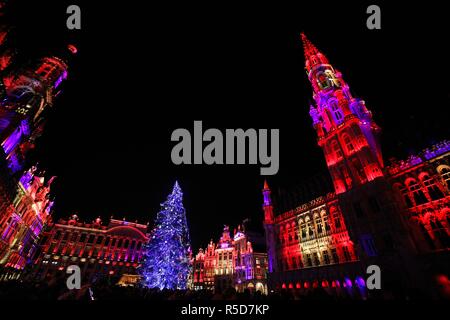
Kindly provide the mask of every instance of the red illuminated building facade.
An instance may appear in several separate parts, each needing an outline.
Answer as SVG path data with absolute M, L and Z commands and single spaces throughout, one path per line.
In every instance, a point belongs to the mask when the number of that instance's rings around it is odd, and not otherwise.
M 67 64 L 64 60 L 54 56 L 50 57 L 45 57 L 27 65 L 20 64 L 15 60 L 16 52 L 10 44 L 11 33 L 9 28 L 1 26 L 0 31 L 0 272 L 0 277 L 14 277 L 19 274 L 14 271 L 23 269 L 27 262 L 31 261 L 35 252 L 39 236 L 51 212 L 53 202 L 50 198 L 50 188 L 53 178 L 47 179 L 43 171 L 31 166 L 28 159 L 29 151 L 35 147 L 36 140 L 42 134 L 45 124 L 47 111 L 53 106 L 55 98 L 61 93 L 62 85 L 67 76 Z
M 418 242 L 420 252 L 427 252 L 431 251 L 440 252 L 448 251 L 450 247 L 450 228 L 449 224 L 450 210 L 450 141 L 444 141 L 424 150 L 419 154 L 410 156 L 407 160 L 399 161 L 393 160 L 390 166 L 386 168 L 387 174 L 395 192 L 399 197 L 399 201 L 403 203 L 403 214 L 408 217 L 416 232 L 420 233 L 426 241 Z
M 290 210 L 278 212 L 273 204 L 270 186 L 265 182 L 263 192 L 264 201 L 263 206 L 269 265 L 269 289 L 297 289 L 301 291 L 319 287 L 334 293 L 367 296 L 365 281 L 367 265 L 378 265 L 383 271 L 383 288 L 424 288 L 423 281 L 432 282 L 433 270 L 424 275 L 417 270 L 422 255 L 439 255 L 437 264 L 448 266 L 449 232 L 449 189 L 450 169 L 449 165 L 450 143 L 444 142 L 404 161 L 385 167 L 379 144 L 378 135 L 380 131 L 363 101 L 353 96 L 341 73 L 332 66 L 324 55 L 302 34 L 306 72 L 313 89 L 314 105 L 310 106 L 310 113 L 317 136 L 318 145 L 322 148 L 334 188 L 334 192 L 295 206 Z
M 137 275 L 136 269 L 139 265 L 143 256 L 143 249 L 148 240 L 147 225 L 113 219 L 105 226 L 99 217 L 91 223 L 83 223 L 78 221 L 78 217 L 74 215 L 68 220 L 60 220 L 55 223 L 49 223 L 47 228 L 42 237 L 42 248 L 33 268 L 33 277 L 37 280 L 41 280 L 66 275 L 66 270 L 69 265 L 76 265 L 80 267 L 83 281 L 90 282 L 105 276 L 120 277 L 124 275 Z
M 205 250 L 200 249 L 193 262 L 193 279 L 192 288 L 196 290 L 206 289 L 218 292 L 222 292 L 228 288 L 233 288 L 240 293 L 246 290 L 253 292 L 259 291 L 264 294 L 267 294 L 267 253 L 265 252 L 264 237 L 256 233 L 245 230 L 245 227 L 240 226 L 235 231 L 232 238 L 228 226 L 225 226 L 221 237 L 218 243 L 210 242 Z
M 53 179 L 46 181 L 44 176 L 42 176 L 37 172 L 37 168 L 33 167 L 24 174 L 19 180 L 15 198 L 12 204 L 8 205 L 3 213 L 0 217 L 0 264 L 9 269 L 21 270 L 34 256 L 38 248 L 39 237 L 50 214 L 52 209 L 53 203 L 49 198 L 51 184 Z M 4 273 L 0 277 L 17 276 L 19 273 Z

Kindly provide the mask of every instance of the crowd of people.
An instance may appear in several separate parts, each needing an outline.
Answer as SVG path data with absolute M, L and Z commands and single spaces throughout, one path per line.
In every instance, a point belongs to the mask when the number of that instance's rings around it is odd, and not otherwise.
M 229 288 L 222 291 L 196 290 L 162 290 L 152 289 L 140 286 L 120 286 L 112 282 L 111 279 L 102 279 L 92 284 L 88 284 L 82 285 L 80 289 L 69 290 L 63 279 L 54 278 L 47 281 L 34 282 L 34 281 L 13 280 L 0 282 L 0 300 L 82 300 L 86 301 L 93 300 L 101 301 L 120 300 L 129 300 L 144 301 L 148 300 L 161 301 L 173 300 L 192 301 L 248 300 L 257 301 L 285 301 L 289 300 L 318 301 L 343 301 L 364 300 L 367 298 L 362 296 L 353 294 L 340 294 L 342 295 L 331 294 L 323 288 L 316 288 L 305 291 L 297 290 L 283 290 L 265 295 L 258 291 L 254 292 L 247 290 L 243 292 L 238 292 L 233 288 Z M 369 299 L 386 299 L 386 296 L 373 292 Z M 421 294 L 408 294 L 409 299 L 421 298 Z M 399 298 L 392 295 L 392 299 Z

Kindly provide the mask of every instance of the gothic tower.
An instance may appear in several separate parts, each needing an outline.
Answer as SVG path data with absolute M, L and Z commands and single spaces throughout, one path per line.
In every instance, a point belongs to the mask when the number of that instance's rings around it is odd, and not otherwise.
M 19 172 L 25 167 L 26 157 L 28 150 L 33 148 L 36 140 L 41 134 L 46 121 L 44 111 L 53 105 L 53 101 L 60 91 L 60 85 L 67 77 L 67 63 L 58 57 L 47 57 L 40 60 L 37 65 L 23 68 L 18 71 L 14 70 L 2 78 L 5 88 L 5 98 L 0 101 L 0 144 L 2 148 L 0 152 L 4 152 L 3 158 L 7 160 L 9 169 L 14 173 Z
M 302 33 L 302 38 L 305 57 L 306 71 L 313 88 L 313 97 L 316 105 L 310 107 L 310 113 L 317 136 L 319 146 L 323 149 L 326 160 L 334 185 L 336 193 L 339 194 L 382 176 L 383 161 L 377 137 L 380 130 L 373 120 L 371 113 L 366 107 L 364 101 L 353 97 L 350 92 L 349 87 L 343 79 L 342 74 L 331 65 L 326 57 Z
M 262 191 L 263 195 L 263 209 L 265 216 L 264 222 L 268 223 L 272 223 L 274 219 L 273 207 L 271 199 L 271 191 L 266 180 L 264 182 L 264 186 Z
M 353 97 L 341 73 L 332 66 L 324 55 L 302 33 L 306 72 L 313 89 L 314 105 L 310 106 L 310 112 L 317 135 L 318 144 L 323 151 L 350 237 L 354 244 L 359 258 L 363 265 L 378 265 L 384 272 L 384 282 L 394 287 L 419 283 L 419 277 L 413 261 L 416 250 L 407 220 L 401 213 L 402 209 L 389 182 L 383 171 L 384 166 L 378 138 L 380 129 L 372 119 L 372 114 L 367 108 L 363 100 Z M 392 275 L 403 275 L 396 277 Z
M 267 181 L 264 181 L 264 186 L 262 191 L 263 195 L 264 225 L 266 237 L 266 242 L 268 257 L 268 264 L 269 272 L 273 272 L 277 270 L 276 263 L 277 263 L 276 254 L 276 243 L 274 227 L 274 211 L 271 198 L 271 191 L 268 185 Z

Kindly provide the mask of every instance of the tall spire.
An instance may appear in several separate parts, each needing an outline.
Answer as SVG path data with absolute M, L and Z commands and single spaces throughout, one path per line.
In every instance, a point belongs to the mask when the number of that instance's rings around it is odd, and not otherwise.
M 267 180 L 264 181 L 264 186 L 262 191 L 263 197 L 263 210 L 265 214 L 265 220 L 263 220 L 267 223 L 272 223 L 272 222 L 274 218 L 272 202 L 271 197 L 271 191 L 268 185 Z
M 309 78 L 312 68 L 314 67 L 321 64 L 329 64 L 328 60 L 316 47 L 306 36 L 302 31 L 301 36 L 301 38 L 303 45 L 305 60 L 305 68 Z
M 264 186 L 262 191 L 264 199 L 263 198 L 264 202 L 263 207 L 264 205 L 264 207 L 273 205 L 272 204 L 271 197 L 271 191 L 267 182 L 267 180 L 264 180 Z
M 309 58 L 313 55 L 315 55 L 320 52 L 319 51 L 310 41 L 306 36 L 305 33 L 302 32 L 301 34 L 301 38 L 303 45 L 305 60 L 309 60 Z
M 332 66 L 324 55 L 310 42 L 303 32 L 301 36 L 305 57 L 305 68 L 313 90 L 314 105 L 310 107 L 310 114 L 312 118 L 314 127 L 317 131 L 318 143 L 324 150 L 327 162 L 335 187 L 335 192 L 339 194 L 351 189 L 358 184 L 363 184 L 383 175 L 382 171 L 383 163 L 377 137 L 378 128 L 372 119 L 371 114 L 365 106 L 364 101 L 353 97 L 347 84 L 344 80 L 341 73 Z

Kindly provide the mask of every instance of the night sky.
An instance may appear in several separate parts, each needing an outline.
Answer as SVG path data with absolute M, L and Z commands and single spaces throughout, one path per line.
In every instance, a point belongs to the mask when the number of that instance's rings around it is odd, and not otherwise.
M 327 174 L 322 152 L 317 145 L 308 112 L 312 91 L 305 73 L 300 31 L 304 31 L 312 42 L 328 57 L 333 66 L 342 72 L 355 97 L 363 98 L 383 132 L 381 139 L 385 160 L 393 156 L 402 158 L 440 140 L 449 138 L 449 97 L 448 28 L 442 2 L 428 8 L 410 1 L 396 7 L 377 1 L 382 10 L 382 29 L 373 31 L 366 28 L 366 8 L 371 2 L 344 5 L 342 1 L 320 2 L 312 6 L 303 3 L 297 7 L 276 7 L 273 2 L 269 5 L 233 6 L 226 3 L 155 6 L 147 1 L 112 2 L 111 1 L 69 1 L 36 1 L 13 5 L 9 11 L 9 22 L 15 26 L 13 43 L 19 48 L 19 60 L 60 53 L 69 42 L 79 47 L 79 53 L 70 60 L 69 79 L 48 118 L 47 127 L 32 156 L 49 174 L 58 176 L 53 189 L 56 200 L 54 218 L 65 217 L 77 212 L 81 219 L 90 221 L 98 216 L 151 222 L 177 179 L 184 191 L 184 201 L 194 248 L 205 246 L 210 238 L 217 240 L 224 224 L 234 226 L 248 217 L 257 225 L 262 224 L 261 191 L 264 178 L 259 175 L 259 165 L 211 166 L 174 166 L 169 156 L 174 143 L 170 141 L 171 132 L 179 127 L 193 131 L 193 120 L 202 120 L 204 128 L 280 128 L 280 169 L 278 175 L 267 178 L 274 190 L 295 186 L 317 174 Z M 82 31 L 68 31 L 65 25 L 68 4 L 80 4 L 82 11 Z

